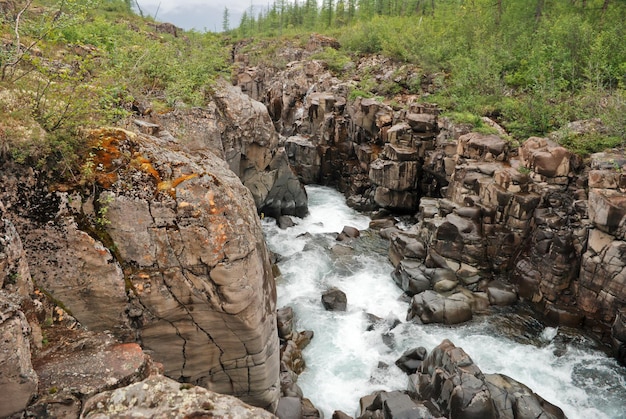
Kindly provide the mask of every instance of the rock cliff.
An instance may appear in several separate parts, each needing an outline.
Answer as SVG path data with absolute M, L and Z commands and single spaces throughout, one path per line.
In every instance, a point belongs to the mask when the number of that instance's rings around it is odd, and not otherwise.
M 306 193 L 289 163 L 285 149 L 280 143 L 279 135 L 275 129 L 267 109 L 263 104 L 242 93 L 241 89 L 221 81 L 216 84 L 211 101 L 207 107 L 188 110 L 178 110 L 162 115 L 155 115 L 152 119 L 177 137 L 181 138 L 188 149 L 210 151 L 227 162 L 231 170 L 240 177 L 243 183 L 251 192 L 259 213 L 276 218 L 282 215 L 292 215 L 303 217 L 308 212 Z
M 509 305 L 521 298 L 535 304 L 539 311 L 554 323 L 589 327 L 606 341 L 612 340 L 617 356 L 624 362 L 625 349 L 623 315 L 617 315 L 626 302 L 624 239 L 626 196 L 623 171 L 626 163 L 624 150 L 606 151 L 584 161 L 558 144 L 558 133 L 550 138 L 529 138 L 520 145 L 513 144 L 504 130 L 488 118 L 481 121 L 490 133 L 472 132 L 472 126 L 456 123 L 440 115 L 434 106 L 421 103 L 418 96 L 397 95 L 392 102 L 350 96 L 354 84 L 335 79 L 322 62 L 306 59 L 305 52 L 281 70 L 264 67 L 245 67 L 246 57 L 239 57 L 240 68 L 236 79 L 243 91 L 265 102 L 276 127 L 286 136 L 285 145 L 290 162 L 304 183 L 319 183 L 334 186 L 345 193 L 349 204 L 361 210 L 386 210 L 415 216 L 411 226 L 383 232 L 391 241 L 390 258 L 396 268 L 394 279 L 413 299 L 410 317 L 418 321 L 461 322 L 493 305 Z M 367 57 L 356 63 L 356 75 L 361 67 L 376 68 L 378 83 L 406 82 L 391 75 L 412 72 L 383 58 Z M 597 120 L 565 127 L 569 136 L 597 130 Z
M 7 213 L 21 236 L 33 281 L 84 327 L 96 333 L 106 331 L 122 342 L 136 342 L 157 361 L 162 363 L 167 376 L 217 392 L 231 394 L 257 406 L 272 407 L 279 398 L 279 357 L 274 280 L 253 197 L 224 161 L 207 150 L 190 150 L 165 130 L 156 136 L 117 129 L 103 129 L 90 132 L 90 144 L 83 169 L 87 183 L 83 185 L 51 183 L 31 170 L 5 166 L 2 172 L 2 193 Z M 17 275 L 23 265 L 13 263 L 15 251 L 9 251 L 1 262 L 11 264 L 2 283 L 7 287 L 27 276 Z

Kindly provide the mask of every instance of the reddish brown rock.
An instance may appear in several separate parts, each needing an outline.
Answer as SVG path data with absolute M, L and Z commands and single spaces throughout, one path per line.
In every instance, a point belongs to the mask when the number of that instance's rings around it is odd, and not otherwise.
M 570 160 L 573 156 L 568 150 L 552 141 L 545 138 L 532 137 L 525 141 L 520 150 L 520 155 L 523 165 L 531 169 L 538 174 L 551 178 L 567 176 L 571 169 Z

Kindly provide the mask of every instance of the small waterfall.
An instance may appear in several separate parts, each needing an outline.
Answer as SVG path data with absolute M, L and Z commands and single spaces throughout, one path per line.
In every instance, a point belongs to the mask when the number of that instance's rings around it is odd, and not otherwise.
M 297 329 L 314 331 L 315 337 L 303 353 L 308 367 L 298 381 L 306 396 L 329 418 L 334 410 L 342 410 L 353 415 L 358 407 L 359 398 L 378 390 L 405 390 L 408 378 L 393 363 L 407 349 L 422 345 L 430 351 L 445 338 L 464 349 L 484 373 L 504 373 L 525 384 L 542 397 L 563 409 L 568 418 L 623 418 L 625 414 L 626 386 L 626 370 L 604 353 L 599 343 L 575 330 L 546 327 L 532 317 L 530 310 L 520 304 L 488 316 L 478 316 L 469 323 L 457 326 L 421 325 L 405 322 L 408 305 L 389 275 L 393 269 L 386 256 L 385 243 L 376 232 L 365 231 L 349 248 L 334 239 L 346 224 L 362 230 L 368 228 L 369 218 L 357 213 L 346 206 L 343 196 L 329 187 L 308 186 L 310 215 L 291 228 L 282 231 L 271 218 L 263 221 L 269 249 L 283 256 L 279 264 L 283 276 L 278 283 L 278 306 L 292 306 L 297 316 Z M 347 294 L 348 308 L 347 312 L 327 312 L 322 307 L 321 294 L 333 285 Z M 386 319 L 368 332 L 368 313 Z M 403 323 L 392 329 L 394 319 L 400 319 Z

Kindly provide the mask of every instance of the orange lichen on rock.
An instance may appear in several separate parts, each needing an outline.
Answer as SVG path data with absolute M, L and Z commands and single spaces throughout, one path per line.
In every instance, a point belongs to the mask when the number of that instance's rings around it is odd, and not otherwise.
M 181 183 L 188 180 L 199 177 L 199 175 L 195 173 L 183 175 L 173 180 L 160 181 L 157 185 L 157 189 L 159 192 L 166 191 L 172 198 L 176 199 L 176 187 Z
M 150 174 L 159 184 L 162 180 L 160 175 L 153 166 L 150 160 L 138 154 L 136 154 L 131 162 L 131 164 L 141 171 L 145 173 Z
M 94 130 L 89 133 L 90 145 L 89 154 L 83 166 L 83 171 L 87 177 L 93 176 L 95 180 L 103 187 L 108 189 L 118 180 L 117 171 L 122 163 L 122 153 L 120 149 L 121 143 L 128 140 L 132 133 L 119 129 L 115 129 L 103 128 L 105 129 Z

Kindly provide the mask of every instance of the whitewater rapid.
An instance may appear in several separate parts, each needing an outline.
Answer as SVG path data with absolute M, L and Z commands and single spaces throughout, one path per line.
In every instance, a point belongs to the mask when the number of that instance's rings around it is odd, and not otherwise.
M 594 340 L 572 330 L 550 328 L 533 319 L 524 307 L 504 310 L 497 314 L 479 317 L 461 326 L 419 325 L 405 321 L 408 304 L 391 278 L 392 266 L 386 256 L 386 244 L 374 232 L 364 231 L 362 237 L 353 243 L 354 251 L 336 241 L 335 236 L 345 225 L 367 230 L 370 219 L 346 206 L 343 196 L 329 187 L 307 186 L 310 214 L 304 219 L 294 219 L 296 226 L 281 231 L 272 218 L 263 221 L 266 239 L 271 250 L 281 256 L 279 266 L 283 276 L 277 281 L 278 307 L 292 306 L 297 318 L 296 329 L 314 331 L 314 338 L 304 352 L 307 368 L 297 381 L 304 393 L 328 419 L 336 409 L 355 416 L 360 398 L 377 390 L 406 390 L 408 377 L 393 364 L 407 349 L 422 346 L 430 351 L 446 338 L 465 350 L 484 373 L 503 373 L 525 384 L 542 397 L 561 408 L 570 419 L 606 418 L 613 419 L 626 417 L 626 369 L 605 354 Z M 321 305 L 321 294 L 332 286 L 346 292 L 349 307 L 346 312 L 327 312 Z M 365 313 L 370 313 L 387 320 L 371 331 Z M 403 322 L 390 331 L 389 325 L 396 318 Z

